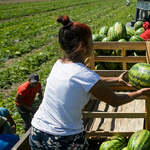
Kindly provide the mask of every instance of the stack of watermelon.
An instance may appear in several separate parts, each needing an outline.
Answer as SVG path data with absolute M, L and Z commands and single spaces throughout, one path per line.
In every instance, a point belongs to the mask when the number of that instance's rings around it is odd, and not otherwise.
M 114 136 L 110 138 L 111 139 L 105 141 L 100 145 L 99 150 L 150 150 L 150 132 L 148 130 L 143 129 L 136 131 L 129 139 L 127 143 L 127 141 L 124 137 L 117 135 L 119 136 Z
M 143 22 L 141 21 L 137 21 L 134 25 L 134 29 L 129 27 L 127 27 L 121 22 L 116 22 L 113 26 L 109 27 L 107 26 L 103 26 L 99 31 L 99 33 L 95 34 L 92 35 L 93 42 L 94 41 L 108 42 L 113 41 L 123 42 L 130 41 L 128 42 L 137 41 L 145 41 L 139 35 L 143 33 L 145 30 L 143 27 Z M 121 70 L 122 68 L 122 63 L 115 63 L 111 62 L 107 63 L 100 63 L 96 62 L 95 65 L 96 65 L 95 69 L 109 69 L 113 70 L 114 69 Z M 105 50 L 95 49 L 94 51 L 95 55 L 104 56 L 112 56 L 110 55 L 117 56 L 121 56 L 121 50 Z M 131 51 L 127 51 L 127 56 L 145 56 L 145 51 L 133 51 L 135 50 Z M 127 68 L 129 69 L 135 64 L 127 64 Z M 99 67 L 100 66 L 102 67 Z

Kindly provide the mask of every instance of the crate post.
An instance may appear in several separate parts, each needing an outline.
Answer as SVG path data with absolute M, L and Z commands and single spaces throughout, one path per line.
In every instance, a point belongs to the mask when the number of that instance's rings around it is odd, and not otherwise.
M 150 98 L 148 96 L 146 99 L 146 114 L 147 112 L 145 123 L 145 129 L 149 130 L 150 132 Z
M 126 51 L 125 46 L 122 50 L 122 56 L 125 57 L 126 55 Z M 124 70 L 128 69 L 126 67 L 126 61 L 124 61 L 122 62 L 123 70 Z
M 92 54 L 89 58 L 90 69 L 93 70 L 95 69 L 95 63 L 94 56 L 94 52 L 92 52 Z
M 146 99 L 146 110 L 147 114 L 145 122 L 145 128 L 150 131 L 150 99 L 148 96 Z M 147 47 L 146 54 L 146 60 L 149 65 L 150 63 L 150 40 L 149 38 L 146 42 L 146 49 Z
M 150 63 L 150 40 L 149 38 L 146 42 L 146 49 L 147 47 L 146 54 L 146 60 L 149 65 Z

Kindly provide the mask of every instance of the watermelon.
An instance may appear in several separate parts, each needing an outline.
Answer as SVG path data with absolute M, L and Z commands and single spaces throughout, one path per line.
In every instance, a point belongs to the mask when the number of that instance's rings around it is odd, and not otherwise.
M 135 35 L 131 37 L 129 41 L 131 42 L 134 41 L 146 41 L 138 35 Z M 137 50 L 137 52 L 144 52 L 141 50 L 142 51 L 138 50 Z
M 126 147 L 126 139 L 124 137 L 117 135 L 119 136 L 113 136 L 109 139 L 105 141 L 100 145 L 99 150 L 122 150 L 122 148 Z
M 134 64 L 135 63 L 127 63 L 126 66 L 127 66 L 127 70 L 130 70 Z
M 113 26 L 113 32 L 112 37 L 115 41 L 119 41 L 118 40 L 123 38 L 124 39 L 125 39 L 127 35 L 126 26 L 121 22 L 116 22 Z
M 106 38 L 103 38 L 102 42 L 108 42 L 112 40 L 108 37 L 104 37 Z
M 110 55 L 111 54 L 113 50 L 102 50 L 104 55 Z M 111 41 L 110 38 L 111 37 L 106 37 L 104 38 L 103 38 L 102 42 L 107 42 Z
M 134 88 L 139 89 L 143 88 L 150 87 L 150 64 L 144 63 L 136 63 L 136 64 L 132 66 L 132 67 L 129 71 L 128 77 L 131 84 Z
M 140 28 L 135 31 L 135 35 L 139 35 L 143 33 L 145 30 L 146 29 L 142 27 Z
M 114 40 L 112 34 L 113 36 L 113 26 L 109 28 L 107 35 L 107 37 L 109 37 L 112 42 Z
M 95 41 L 103 41 L 101 40 L 105 37 L 98 35 L 100 34 L 93 34 L 92 36 L 92 40 Z
M 125 39 L 127 40 L 125 41 L 129 41 L 131 37 L 132 36 L 128 36 L 128 34 Z
M 99 56 L 103 55 L 103 51 L 99 49 L 94 49 L 94 52 L 95 56 L 96 56 L 101 55 Z
M 128 142 L 127 146 L 127 150 L 150 150 L 150 132 L 148 130 L 142 129 L 140 130 L 139 130 L 134 133 L 133 133 Z
M 127 36 L 131 36 L 135 35 L 135 31 L 131 28 L 130 27 L 126 27 L 127 32 Z
M 117 69 L 118 66 L 117 63 L 111 62 L 105 62 L 105 64 L 106 68 L 110 70 L 114 70 Z
M 95 66 L 96 71 L 97 69 L 104 70 L 107 68 L 105 67 L 104 63 L 99 63 L 99 64 Z
M 135 63 L 127 63 L 126 66 L 127 70 L 130 70 L 131 68 L 134 64 Z M 122 64 L 123 63 L 120 63 L 118 64 L 120 69 L 123 69 Z
M 114 50 L 116 51 L 114 52 L 116 56 L 120 56 L 122 51 L 117 49 L 118 50 Z M 121 40 L 118 40 L 118 42 L 125 42 L 127 40 L 123 39 L 119 39 Z
M 118 42 L 125 42 L 127 40 L 123 39 L 119 39 Z
M 109 27 L 108 26 L 104 26 L 100 29 L 99 34 L 99 35 L 104 36 L 105 35 L 106 37 L 109 29 Z
M 113 50 L 111 54 L 113 56 L 117 55 L 116 54 L 116 50 Z
M 143 41 L 145 40 L 138 35 L 135 35 L 131 36 L 131 37 L 129 41 Z
M 134 25 L 134 29 L 135 31 L 140 28 L 143 27 L 143 22 L 141 21 L 137 21 Z

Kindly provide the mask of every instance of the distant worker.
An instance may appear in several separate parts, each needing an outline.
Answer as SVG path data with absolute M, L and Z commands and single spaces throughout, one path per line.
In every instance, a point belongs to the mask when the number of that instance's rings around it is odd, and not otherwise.
M 22 118 L 24 122 L 24 128 L 25 132 L 30 128 L 31 124 L 32 116 L 35 112 L 36 110 L 32 107 L 32 103 L 33 103 L 35 99 L 36 93 L 38 93 L 38 97 L 41 101 L 43 98 L 43 96 L 41 88 L 41 83 L 39 81 L 39 76 L 36 74 L 34 73 L 29 75 L 29 81 L 26 82 L 19 86 L 15 100 L 15 101 L 18 111 Z
M 3 133 L 5 128 L 5 123 L 7 120 L 7 118 L 0 116 L 0 150 L 11 150 L 11 149 L 19 140 L 19 136 L 18 135 L 10 134 L 5 134 Z
M 5 128 L 3 133 L 6 134 L 16 134 L 16 125 L 8 110 L 6 108 L 2 107 L 0 107 L 0 116 L 8 118 L 7 119 L 7 121 L 5 123 Z
M 146 42 L 148 38 L 149 40 L 150 38 L 150 23 L 147 21 L 143 23 L 143 28 L 145 28 L 145 31 L 139 36 L 142 37 Z

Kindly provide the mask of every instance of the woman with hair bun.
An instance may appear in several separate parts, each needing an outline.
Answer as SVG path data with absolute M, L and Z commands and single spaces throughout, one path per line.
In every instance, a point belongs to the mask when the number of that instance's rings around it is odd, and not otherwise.
M 35 114 L 31 124 L 32 124 L 29 140 L 30 145 L 33 150 L 38 149 L 42 150 L 46 149 L 53 150 L 68 150 L 72 149 L 81 150 L 88 150 L 88 143 L 84 129 L 82 117 L 82 110 L 89 100 L 92 94 L 99 99 L 115 107 L 132 101 L 132 100 L 141 95 L 150 95 L 150 88 L 141 89 L 135 92 L 123 95 L 117 95 L 108 87 L 106 83 L 115 82 L 119 82 L 123 84 L 130 85 L 122 79 L 126 72 L 122 73 L 119 77 L 101 77 L 93 71 L 87 68 L 84 64 L 85 59 L 91 55 L 92 55 L 93 47 L 92 36 L 91 29 L 86 25 L 82 23 L 72 22 L 68 16 L 64 15 L 57 18 L 57 22 L 63 25 L 59 32 L 59 42 L 61 47 L 65 53 L 63 58 L 57 60 L 52 69 L 48 77 L 43 100 L 39 108 Z

